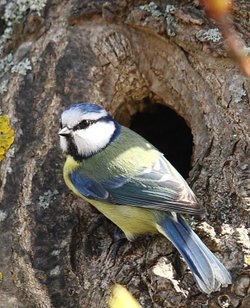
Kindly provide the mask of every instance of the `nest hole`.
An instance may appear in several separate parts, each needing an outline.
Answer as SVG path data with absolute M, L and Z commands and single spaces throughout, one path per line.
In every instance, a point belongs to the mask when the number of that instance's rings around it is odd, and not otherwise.
M 174 111 L 166 106 L 161 104 L 145 104 L 145 108 L 141 111 L 136 113 L 132 118 L 130 124 L 130 128 L 135 131 L 146 139 L 162 152 L 171 163 L 181 174 L 186 179 L 188 175 L 191 168 L 191 163 L 193 140 L 191 130 L 186 123 L 185 120 Z

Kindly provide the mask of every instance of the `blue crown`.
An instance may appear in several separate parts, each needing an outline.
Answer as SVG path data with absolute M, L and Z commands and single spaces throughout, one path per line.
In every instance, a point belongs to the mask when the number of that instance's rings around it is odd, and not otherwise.
M 66 110 L 77 109 L 81 110 L 82 113 L 88 113 L 90 112 L 99 113 L 105 109 L 101 106 L 95 104 L 87 103 L 77 103 L 72 105 Z

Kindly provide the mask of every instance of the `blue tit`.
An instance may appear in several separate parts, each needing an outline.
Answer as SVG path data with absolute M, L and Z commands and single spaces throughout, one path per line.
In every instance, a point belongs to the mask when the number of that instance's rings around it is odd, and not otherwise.
M 121 229 L 129 240 L 143 234 L 159 232 L 171 241 L 186 261 L 200 289 L 207 294 L 217 290 L 221 287 L 231 283 L 231 276 L 222 264 L 187 224 L 181 213 L 199 215 L 204 214 L 204 210 L 198 203 L 194 194 L 186 182 L 176 170 L 156 148 L 135 132 L 121 125 L 110 116 L 104 108 L 95 104 L 81 103 L 71 106 L 61 114 L 60 145 L 67 156 L 64 168 L 64 178 L 67 185 L 76 195 L 90 203 Z

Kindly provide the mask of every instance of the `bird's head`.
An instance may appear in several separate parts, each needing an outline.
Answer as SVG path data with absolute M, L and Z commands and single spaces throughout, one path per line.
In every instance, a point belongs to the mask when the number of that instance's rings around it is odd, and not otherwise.
M 73 105 L 62 113 L 61 117 L 59 134 L 60 136 L 60 145 L 63 151 L 64 152 L 72 156 L 77 160 L 81 160 L 89 157 L 102 150 L 119 135 L 120 126 L 107 112 L 103 107 L 94 104 L 84 103 L 79 103 Z

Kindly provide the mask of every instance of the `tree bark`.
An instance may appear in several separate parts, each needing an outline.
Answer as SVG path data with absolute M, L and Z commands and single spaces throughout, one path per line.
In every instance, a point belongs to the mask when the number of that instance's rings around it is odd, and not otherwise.
M 5 159 L 1 164 L 0 213 L 0 270 L 4 275 L 0 285 L 0 307 L 106 307 L 111 288 L 116 282 L 126 286 L 143 307 L 250 307 L 250 280 L 247 268 L 247 256 L 250 252 L 248 233 L 249 217 L 249 139 L 248 130 L 250 85 L 248 80 L 230 57 L 217 27 L 195 1 L 156 1 L 157 6 L 147 5 L 146 1 L 112 1 L 49 0 L 40 17 L 28 11 L 25 20 L 15 28 L 12 38 L 5 47 L 5 55 L 12 51 L 16 59 L 29 58 L 33 67 L 24 75 L 13 73 L 9 75 L 8 91 L 1 96 L 1 110 L 11 118 L 15 132 L 14 155 Z M 115 238 L 116 227 L 92 207 L 73 195 L 65 186 L 62 176 L 64 157 L 59 149 L 57 132 L 60 113 L 72 103 L 81 101 L 102 104 L 118 119 L 129 124 L 132 116 L 141 109 L 145 98 L 167 105 L 184 118 L 192 130 L 194 146 L 189 183 L 200 201 L 207 209 L 206 219 L 202 221 L 192 219 L 193 228 L 232 273 L 234 284 L 208 296 L 199 291 L 190 273 L 182 261 L 176 262 L 176 254 L 171 243 L 159 235 L 140 238 L 133 242 L 119 241 Z M 250 43 L 249 4 L 247 0 L 234 3 L 233 14 L 236 27 L 246 42 Z

